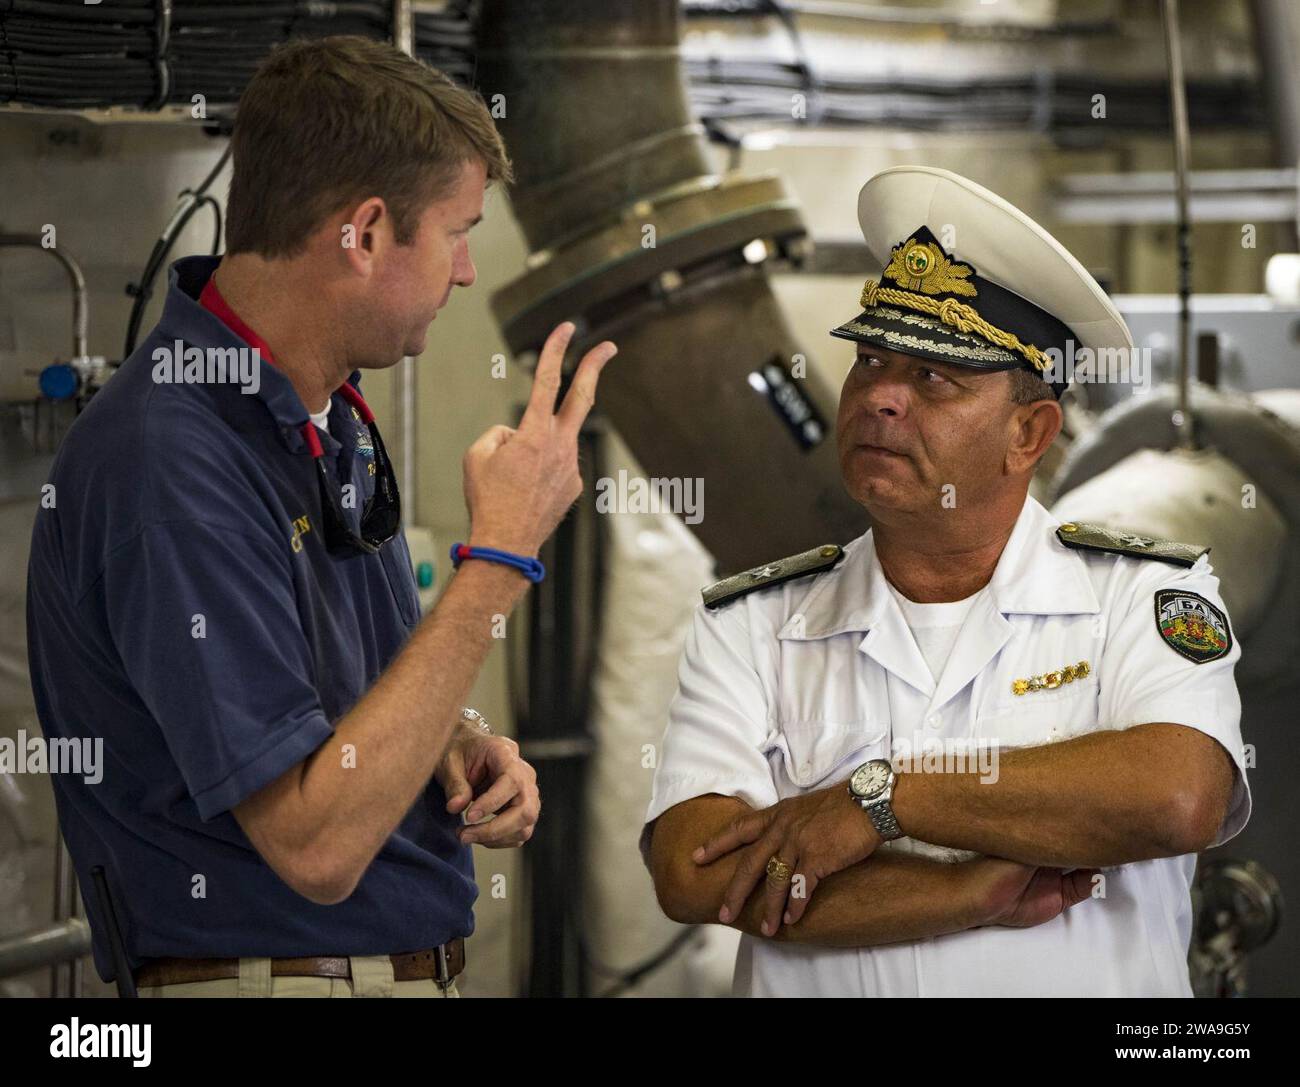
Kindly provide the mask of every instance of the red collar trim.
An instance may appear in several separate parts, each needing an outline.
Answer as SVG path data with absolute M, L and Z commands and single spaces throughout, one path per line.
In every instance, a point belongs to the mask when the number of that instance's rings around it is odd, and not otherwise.
M 250 346 L 258 349 L 261 357 L 274 365 L 274 360 L 269 345 L 238 316 L 220 293 L 215 283 L 215 276 L 210 276 L 199 297 L 199 303 L 221 320 L 238 336 Z
M 215 315 L 251 347 L 258 349 L 261 357 L 274 366 L 274 360 L 268 344 L 237 315 L 216 287 L 214 276 L 210 276 L 199 297 L 199 304 Z M 346 381 L 337 391 L 361 414 L 364 424 L 371 425 L 375 417 L 358 390 Z M 302 426 L 301 431 L 313 458 L 321 457 L 323 452 L 318 433 L 309 418 Z

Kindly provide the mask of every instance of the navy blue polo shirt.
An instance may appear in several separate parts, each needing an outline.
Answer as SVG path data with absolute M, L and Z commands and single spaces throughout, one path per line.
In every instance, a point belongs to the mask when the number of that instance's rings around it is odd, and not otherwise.
M 132 965 L 152 956 L 227 957 L 383 954 L 425 949 L 472 932 L 476 893 L 470 847 L 458 843 L 443 789 L 431 780 L 345 902 L 316 905 L 287 887 L 250 844 L 230 810 L 331 740 L 335 722 L 353 706 L 392 660 L 420 618 L 407 543 L 400 534 L 373 555 L 337 555 L 326 550 L 316 472 L 300 428 L 309 415 L 286 376 L 263 358 L 252 394 L 208 366 L 197 382 L 164 362 L 178 348 L 248 348 L 226 324 L 197 301 L 219 258 L 192 257 L 172 265 L 163 319 L 72 425 L 53 464 L 51 497 L 34 525 L 28 584 L 29 656 L 37 712 L 46 737 L 102 738 L 102 779 L 93 785 L 69 774 L 52 774 L 58 813 L 94 930 L 94 958 L 102 979 L 114 974 L 90 872 L 97 863 L 106 867 Z M 333 394 L 327 434 L 318 430 L 332 481 L 354 486 L 357 500 L 341 503 L 355 530 L 375 480 L 368 432 L 342 394 Z

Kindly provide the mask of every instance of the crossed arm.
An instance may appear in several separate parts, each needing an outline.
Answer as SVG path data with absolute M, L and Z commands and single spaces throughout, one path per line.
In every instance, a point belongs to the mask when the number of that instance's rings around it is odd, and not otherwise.
M 752 893 L 728 923 L 746 933 L 782 941 L 831 947 L 861 947 L 915 940 L 987 925 L 1026 927 L 1042 923 L 1090 895 L 1092 871 L 1080 870 L 1067 874 L 990 857 L 951 865 L 888 850 L 876 853 L 868 863 L 858 863 L 825 877 L 798 924 L 762 929 L 769 899 L 763 890 Z M 689 925 L 719 921 L 719 906 L 740 865 L 741 854 L 733 852 L 708 865 L 699 867 L 689 856 L 695 845 L 755 811 L 739 799 L 711 794 L 680 803 L 662 814 L 651 829 L 650 868 L 661 908 L 672 919 Z
M 1199 730 L 1172 723 L 1150 723 L 1119 731 L 1100 731 L 1055 744 L 1011 751 L 1001 755 L 999 780 L 987 785 L 971 774 L 902 774 L 895 789 L 894 810 L 907 835 L 921 840 L 1039 865 L 1069 866 L 1109 866 L 1197 852 L 1213 844 L 1230 802 L 1235 775 L 1232 759 L 1219 742 Z
M 1113 865 L 1198 851 L 1212 843 L 1230 800 L 1235 771 L 1228 753 L 1211 737 L 1184 726 L 1160 723 L 1092 734 L 1056 744 L 1003 754 L 996 783 L 965 774 L 900 774 L 893 803 L 901 827 L 910 838 L 986 854 L 979 860 L 953 865 L 877 850 L 880 841 L 842 783 L 756 812 L 735 798 L 703 796 L 669 809 L 654 825 L 650 867 L 661 905 L 671 918 L 685 922 L 723 921 L 754 935 L 833 946 L 867 946 L 942 934 L 987 924 L 1040 924 L 1089 895 L 1092 873 L 1088 866 Z M 777 855 L 804 879 L 802 896 L 762 883 L 768 858 Z

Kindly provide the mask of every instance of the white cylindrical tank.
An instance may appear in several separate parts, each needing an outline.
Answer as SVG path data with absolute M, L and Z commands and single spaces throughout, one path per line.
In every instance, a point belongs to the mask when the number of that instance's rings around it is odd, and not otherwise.
M 1288 527 L 1274 503 L 1232 462 L 1214 450 L 1164 451 L 1145 449 L 1133 453 L 1063 496 L 1051 509 L 1061 520 L 1094 522 L 1150 536 L 1210 546 L 1210 559 L 1235 628 L 1243 635 L 1252 630 L 1264 612 L 1280 570 Z

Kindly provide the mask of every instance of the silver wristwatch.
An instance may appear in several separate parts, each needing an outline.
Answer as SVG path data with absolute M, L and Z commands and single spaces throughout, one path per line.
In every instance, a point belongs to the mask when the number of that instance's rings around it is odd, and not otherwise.
M 848 789 L 850 795 L 868 815 L 876 830 L 884 841 L 894 840 L 903 836 L 892 807 L 892 795 L 897 776 L 888 759 L 873 759 L 859 766 L 850 777 Z

